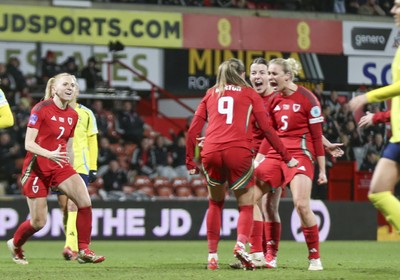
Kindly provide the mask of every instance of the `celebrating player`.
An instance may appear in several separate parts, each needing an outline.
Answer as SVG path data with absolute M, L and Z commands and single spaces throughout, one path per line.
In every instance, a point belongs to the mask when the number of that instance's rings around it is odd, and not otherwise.
M 75 81 L 76 98 L 69 104 L 78 114 L 79 119 L 74 132 L 73 144 L 74 156 L 74 168 L 82 178 L 86 185 L 95 181 L 96 180 L 97 168 L 98 147 L 97 136 L 98 130 L 96 120 L 92 111 L 88 108 L 81 104 L 77 104 L 77 98 L 79 94 L 79 88 L 77 82 Z M 64 218 L 64 224 L 66 240 L 63 252 L 63 255 L 66 260 L 75 260 L 78 256 L 78 244 L 76 224 L 77 216 L 77 206 L 65 195 L 61 192 L 57 192 L 58 196 L 58 201 L 63 212 Z M 45 100 L 51 98 L 51 96 L 46 96 Z
M 8 240 L 7 244 L 14 262 L 18 264 L 29 264 L 23 252 L 22 247 L 31 236 L 45 226 L 47 217 L 47 196 L 51 186 L 56 186 L 70 199 L 76 204 L 78 208 L 76 224 L 78 236 L 78 245 L 79 249 L 78 258 L 79 263 L 99 263 L 104 261 L 105 257 L 97 255 L 88 248 L 91 240 L 92 218 L 92 208 L 90 198 L 84 182 L 73 168 L 73 137 L 78 118 L 77 112 L 68 105 L 74 100 L 76 91 L 75 77 L 66 73 L 62 73 L 50 78 L 46 87 L 46 96 L 52 97 L 35 105 L 31 112 L 28 124 L 25 141 L 25 148 L 27 152 L 23 165 L 22 178 L 23 194 L 26 196 L 31 218 L 19 225 L 12 239 Z
M 303 232 L 309 251 L 309 270 L 323 270 L 319 252 L 319 238 L 318 227 L 315 216 L 310 207 L 310 202 L 312 183 L 314 172 L 313 162 L 316 160 L 319 168 L 318 183 L 322 184 L 327 182 L 325 170 L 325 157 L 322 139 L 322 125 L 323 119 L 320 105 L 316 97 L 306 88 L 297 85 L 293 82 L 301 67 L 296 60 L 278 58 L 270 61 L 268 68 L 268 80 L 275 93 L 271 95 L 267 110 L 272 118 L 272 125 L 276 130 L 281 140 L 288 149 L 299 161 L 298 168 L 289 169 L 282 164 L 280 155 L 263 143 L 260 149 L 260 154 L 266 154 L 266 160 L 261 161 L 255 171 L 259 188 L 255 188 L 255 199 L 261 197 L 263 193 L 268 192 L 264 213 L 267 219 L 267 224 L 265 225 L 267 246 L 267 267 L 276 267 L 276 257 L 280 236 L 280 224 L 279 215 L 276 210 L 281 192 L 280 186 L 285 186 L 290 183 L 295 208 L 300 217 Z M 259 220 L 261 220 L 261 213 L 259 213 Z
M 199 172 L 193 159 L 196 143 L 196 139 L 200 134 L 204 125 L 207 121 L 206 137 L 201 154 L 202 160 L 202 167 L 207 180 L 210 199 L 207 217 L 207 236 L 209 253 L 208 258 L 208 269 L 213 270 L 218 268 L 218 257 L 217 252 L 220 236 L 221 216 L 225 195 L 224 185 L 227 180 L 229 187 L 234 193 L 238 203 L 239 215 L 237 230 L 237 242 L 234 248 L 234 255 L 243 265 L 245 269 L 254 269 L 254 264 L 245 250 L 245 245 L 248 240 L 253 219 L 253 206 L 254 200 L 253 193 L 254 179 L 253 175 L 252 128 L 249 115 L 253 114 L 264 133 L 264 135 L 288 166 L 292 167 L 297 165 L 297 160 L 291 157 L 275 133 L 269 125 L 261 97 L 256 93 L 244 79 L 245 71 L 243 63 L 236 59 L 230 59 L 219 66 L 216 85 L 209 89 L 199 105 L 188 131 L 186 164 L 190 174 L 195 174 Z

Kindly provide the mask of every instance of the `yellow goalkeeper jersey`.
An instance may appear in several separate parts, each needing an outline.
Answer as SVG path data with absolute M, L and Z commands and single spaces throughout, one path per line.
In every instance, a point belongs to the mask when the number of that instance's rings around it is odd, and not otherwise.
M 4 93 L 0 88 L 0 128 L 6 128 L 12 126 L 14 123 L 14 118 L 11 109 Z
M 81 104 L 77 104 L 75 108 L 78 114 L 79 118 L 77 125 L 75 129 L 73 142 L 74 156 L 74 169 L 79 173 L 88 175 L 90 170 L 97 170 L 97 159 L 98 155 L 97 136 L 98 130 L 96 120 L 94 115 L 92 111 L 88 108 Z
M 373 90 L 367 93 L 367 99 L 369 103 L 385 101 L 386 100 L 391 99 L 391 124 L 392 136 L 389 142 L 395 143 L 400 142 L 400 47 L 398 48 L 391 66 L 392 77 L 394 82 L 390 85 Z

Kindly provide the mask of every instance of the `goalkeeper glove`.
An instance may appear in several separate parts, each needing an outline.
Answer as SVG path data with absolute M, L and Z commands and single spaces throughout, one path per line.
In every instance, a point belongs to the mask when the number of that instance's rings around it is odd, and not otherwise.
M 90 170 L 89 175 L 89 183 L 92 183 L 96 181 L 97 177 L 97 171 L 95 170 Z

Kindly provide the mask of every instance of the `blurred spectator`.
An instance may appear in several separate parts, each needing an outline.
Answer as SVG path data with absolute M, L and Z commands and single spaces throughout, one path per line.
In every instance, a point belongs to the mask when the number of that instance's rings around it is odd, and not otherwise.
M 127 175 L 125 171 L 121 168 L 117 160 L 113 160 L 109 163 L 107 171 L 103 174 L 102 178 L 104 183 L 104 190 L 108 192 L 115 191 L 123 192 L 124 188 L 128 181 Z
M 102 100 L 95 100 L 91 105 L 91 107 L 95 116 L 99 133 L 99 136 L 107 136 L 108 132 L 108 118 L 106 110 L 104 110 Z
M 21 144 L 23 148 L 25 146 L 24 145 L 26 130 L 32 106 L 31 105 L 31 101 L 28 97 L 25 97 L 21 98 L 19 103 L 14 113 L 15 115 L 15 124 L 12 128 L 16 133 L 16 138 L 17 142 Z
M 87 90 L 95 90 L 103 81 L 101 74 L 101 72 L 98 66 L 98 63 L 95 57 L 90 57 L 87 62 L 87 65 L 82 69 L 80 77 L 86 80 L 86 86 Z
M 73 75 L 78 78 L 79 76 L 79 71 L 77 63 L 76 65 L 75 57 L 71 56 L 70 56 L 61 64 L 62 72 L 65 72 L 70 74 Z
M 117 159 L 117 157 L 110 147 L 110 143 L 108 138 L 106 137 L 100 137 L 99 146 L 98 157 L 97 161 L 98 169 L 98 176 L 102 176 L 102 175 L 106 170 L 107 169 L 110 162 Z
M 358 14 L 359 12 L 360 5 L 359 0 L 349 0 L 346 8 L 347 12 L 347 13 L 352 14 Z
M 376 166 L 379 159 L 379 156 L 375 150 L 368 150 L 364 159 L 360 167 L 360 170 L 366 171 L 373 172 Z
M 343 133 L 347 134 L 348 138 L 349 136 L 349 141 L 352 145 L 354 147 L 361 147 L 363 143 L 362 139 L 358 131 L 357 126 L 354 120 L 350 119 L 352 120 L 348 120 L 342 128 Z
M 156 156 L 154 151 L 152 148 L 152 140 L 148 138 L 143 138 L 141 141 L 140 146 L 135 149 L 133 153 L 131 161 L 131 165 L 132 169 L 136 172 L 136 175 L 145 175 L 151 177 L 149 178 L 153 178 L 157 176 L 156 167 Z
M 393 5 L 393 1 L 391 0 L 379 0 L 379 4 L 382 9 L 385 13 L 387 15 L 391 15 L 391 12 L 390 11 Z
M 17 159 L 23 157 L 20 145 L 12 140 L 12 137 L 9 132 L 5 130 L 0 135 L 0 162 L 2 163 L 0 166 L 0 179 L 6 181 L 8 186 L 7 193 L 13 194 L 20 191 L 16 189 L 15 181 L 16 174 L 20 172 L 17 168 L 15 163 Z
M 189 181 L 191 177 L 192 176 L 190 176 L 186 167 L 186 142 L 185 137 L 181 135 L 182 136 L 178 136 L 176 143 L 173 145 L 172 149 L 173 165 L 177 176 L 182 177 L 186 177 Z
M 135 109 L 132 101 L 124 101 L 122 109 L 117 112 L 116 130 L 126 142 L 133 143 L 139 145 L 143 137 L 144 129 L 144 122 L 140 116 Z
M 331 109 L 331 114 L 333 115 L 337 113 L 341 107 L 341 104 L 338 99 L 338 95 L 337 91 L 333 90 L 330 93 L 330 94 L 326 100 L 325 105 L 330 107 Z
M 373 150 L 377 153 L 379 154 L 382 152 L 385 145 L 384 138 L 382 134 L 380 133 L 375 133 L 373 136 L 372 142 L 368 148 L 368 149 Z
M 16 88 L 15 82 L 12 75 L 11 74 L 7 72 L 7 68 L 5 64 L 4 63 L 0 63 L 0 87 L 6 95 L 7 100 L 10 102 L 14 101 L 12 99 L 11 101 L 7 94 L 12 90 L 15 90 Z
M 351 145 L 350 139 L 348 136 L 348 135 L 342 133 L 340 136 L 341 141 L 344 145 L 342 148 L 343 152 L 344 150 L 344 154 L 342 157 L 338 158 L 337 157 L 337 161 L 355 161 L 355 157 L 352 144 Z
M 6 66 L 8 75 L 11 75 L 15 83 L 15 90 L 21 93 L 26 93 L 28 90 L 26 79 L 23 73 L 20 69 L 20 62 L 18 58 L 16 57 L 10 57 Z
M 331 142 L 338 142 L 339 136 L 339 126 L 337 122 L 333 116 L 332 115 L 331 111 L 331 107 L 327 106 L 324 106 L 323 109 L 324 122 L 322 125 L 323 131 L 323 135 Z
M 367 0 L 365 4 L 360 5 L 358 12 L 358 14 L 365 15 L 374 15 L 385 16 L 386 14 L 385 12 L 379 5 L 376 1 L 377 0 Z
M 353 114 L 353 112 L 351 112 L 348 104 L 346 103 L 344 104 L 342 104 L 338 111 L 335 113 L 333 114 L 335 115 L 334 118 L 338 124 L 341 124 L 346 123 L 347 120 L 351 120 L 354 119 Z
M 172 178 L 176 177 L 177 175 L 173 167 L 173 159 L 168 146 L 166 143 L 166 139 L 161 135 L 157 135 L 154 142 L 154 150 L 156 161 L 156 168 L 158 176 L 166 177 L 172 180 Z
M 41 73 L 39 79 L 39 83 L 46 86 L 48 79 L 62 72 L 61 66 L 57 64 L 57 58 L 56 53 L 50 50 L 48 50 L 44 58 L 42 58 L 41 63 Z

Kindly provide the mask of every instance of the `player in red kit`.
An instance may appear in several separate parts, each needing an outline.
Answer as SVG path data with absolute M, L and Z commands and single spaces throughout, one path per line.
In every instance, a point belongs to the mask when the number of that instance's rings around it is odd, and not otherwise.
M 311 190 L 314 173 L 314 162 L 316 161 L 319 169 L 318 184 L 323 184 L 327 182 L 325 167 L 325 154 L 322 141 L 322 123 L 324 119 L 321 112 L 321 107 L 316 97 L 307 89 L 294 83 L 294 79 L 300 70 L 300 65 L 293 58 L 285 59 L 280 58 L 271 60 L 268 67 L 268 79 L 275 92 L 267 109 L 273 122 L 273 126 L 276 130 L 281 140 L 290 152 L 300 161 L 296 168 L 289 169 L 282 164 L 280 155 L 268 147 L 264 149 L 263 143 L 259 151 L 265 154 L 268 159 L 261 162 L 255 172 L 257 178 L 268 187 L 276 188 L 290 184 L 294 205 L 301 219 L 302 229 L 309 251 L 309 270 L 323 270 L 319 250 L 319 233 L 316 218 L 310 207 Z M 276 258 L 276 251 L 272 248 L 267 254 L 267 260 Z
M 49 79 L 47 84 L 45 100 L 35 105 L 31 112 L 28 124 L 25 140 L 25 147 L 27 151 L 22 170 L 22 179 L 23 193 L 26 197 L 30 212 L 30 219 L 22 223 L 15 232 L 13 238 L 8 240 L 7 244 L 15 263 L 20 264 L 29 264 L 23 253 L 22 247 L 31 236 L 45 226 L 47 217 L 47 197 L 50 187 L 56 186 L 78 206 L 77 226 L 79 249 L 78 262 L 83 263 L 99 263 L 106 259 L 102 256 L 98 256 L 89 249 L 91 238 L 92 212 L 91 201 L 84 182 L 73 168 L 73 142 L 74 130 L 78 120 L 78 113 L 68 105 L 75 97 L 75 77 L 69 74 L 63 73 Z
M 245 250 L 245 245 L 248 240 L 253 219 L 253 206 L 254 200 L 253 189 L 254 183 L 253 170 L 252 133 L 251 114 L 255 118 L 266 138 L 288 166 L 292 167 L 297 165 L 297 160 L 291 157 L 269 124 L 262 99 L 245 80 L 245 69 L 243 63 L 236 59 L 230 59 L 219 66 L 216 85 L 208 90 L 197 109 L 188 132 L 186 150 L 186 164 L 190 174 L 195 174 L 199 172 L 193 160 L 196 143 L 196 139 L 200 134 L 204 125 L 208 122 L 205 139 L 201 153 L 203 171 L 207 179 L 209 194 L 209 205 L 206 222 L 207 226 L 208 254 L 208 269 L 214 270 L 218 268 L 218 257 L 217 252 L 220 236 L 221 216 L 225 195 L 224 183 L 228 183 L 229 188 L 233 191 L 238 203 L 239 213 L 237 232 L 237 242 L 234 248 L 234 255 L 243 265 L 244 269 L 254 269 L 254 265 Z

